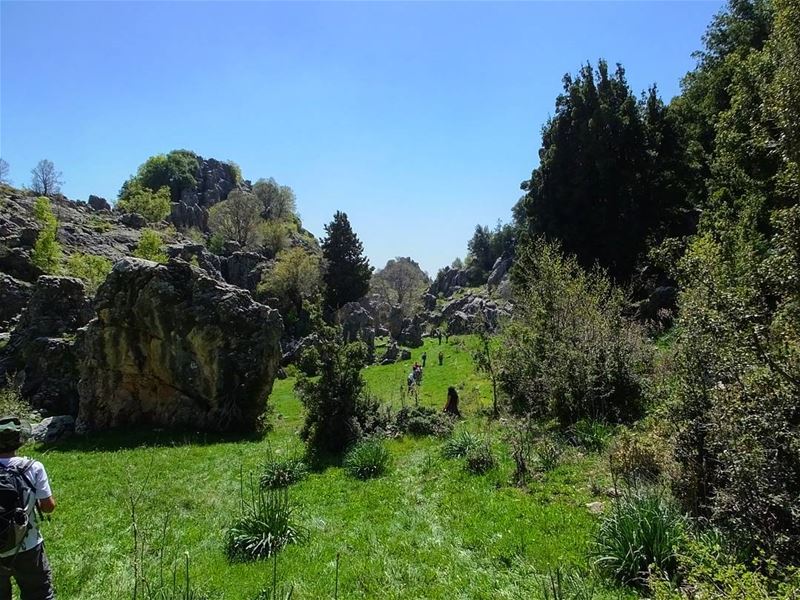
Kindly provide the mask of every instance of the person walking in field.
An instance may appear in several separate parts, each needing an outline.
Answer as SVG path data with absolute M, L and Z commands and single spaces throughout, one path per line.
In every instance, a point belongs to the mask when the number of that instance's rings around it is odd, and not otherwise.
M 11 579 L 15 580 L 20 592 L 20 600 L 55 600 L 49 563 L 45 551 L 43 539 L 37 526 L 35 513 L 52 513 L 56 506 L 44 466 L 38 461 L 15 455 L 23 443 L 22 424 L 17 417 L 2 417 L 0 421 L 0 600 L 12 599 Z
M 443 351 L 439 351 L 438 356 L 438 362 L 439 366 L 442 366 L 443 365 L 444 355 Z
M 422 363 L 422 367 L 425 368 L 426 364 L 427 356 L 427 352 L 424 351 L 421 356 Z

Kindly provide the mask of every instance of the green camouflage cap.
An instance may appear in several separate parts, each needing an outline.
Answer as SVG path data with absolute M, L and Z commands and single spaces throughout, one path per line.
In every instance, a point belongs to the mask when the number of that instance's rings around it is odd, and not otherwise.
M 26 432 L 26 428 L 18 417 L 10 416 L 0 417 L 0 449 L 17 445 L 22 441 L 23 436 Z

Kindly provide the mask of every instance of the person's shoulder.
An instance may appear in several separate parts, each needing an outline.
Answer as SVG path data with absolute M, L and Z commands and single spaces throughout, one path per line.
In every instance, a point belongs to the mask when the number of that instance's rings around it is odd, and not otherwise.
M 23 467 L 27 470 L 33 471 L 35 472 L 40 471 L 44 472 L 45 470 L 44 465 L 39 461 L 35 459 L 28 457 L 24 456 L 19 458 L 18 466 Z

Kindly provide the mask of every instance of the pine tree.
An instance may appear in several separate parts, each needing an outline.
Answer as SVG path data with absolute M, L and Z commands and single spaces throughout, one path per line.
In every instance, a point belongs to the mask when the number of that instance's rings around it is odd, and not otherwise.
M 332 222 L 325 226 L 326 237 L 321 242 L 325 264 L 324 282 L 326 287 L 325 297 L 327 305 L 336 310 L 348 302 L 358 300 L 368 292 L 372 269 L 363 253 L 363 245 L 354 232 L 345 213 L 337 211 Z

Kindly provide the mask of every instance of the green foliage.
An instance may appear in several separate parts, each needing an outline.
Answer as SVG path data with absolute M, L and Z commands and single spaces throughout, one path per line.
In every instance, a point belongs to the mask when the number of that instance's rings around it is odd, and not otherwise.
M 33 421 L 38 420 L 39 416 L 38 412 L 31 406 L 29 402 L 22 397 L 20 389 L 9 376 L 4 382 L 0 382 L 0 415 L 5 416 L 14 416 L 19 418 L 24 421 Z
M 474 434 L 464 429 L 462 429 L 446 440 L 442 447 L 442 457 L 449 459 L 453 459 L 465 457 L 471 450 L 479 445 L 480 441 Z
M 548 572 L 547 576 L 542 583 L 542 595 L 544 600 L 593 600 L 596 596 L 596 585 L 587 577 L 585 573 L 580 573 L 573 571 L 565 572 L 558 566 L 554 571 Z
M 649 366 L 649 355 L 642 329 L 623 315 L 626 307 L 625 295 L 600 271 L 585 272 L 573 257 L 563 257 L 559 247 L 541 241 L 531 248 L 520 249 L 515 270 L 525 274 L 516 291 L 515 317 L 500 335 L 498 379 L 503 389 L 509 394 L 513 408 L 519 412 L 545 418 L 555 418 L 566 427 L 582 419 L 621 421 L 637 418 L 643 410 L 642 390 L 643 376 Z
M 307 308 L 317 302 L 322 286 L 322 276 L 319 256 L 308 252 L 299 247 L 292 247 L 279 252 L 271 269 L 264 273 L 257 289 L 259 297 L 276 297 L 279 301 L 279 307 L 287 332 L 298 337 L 308 334 L 310 314 Z
M 185 150 L 175 150 L 165 155 L 161 154 L 150 157 L 138 168 L 136 176 L 132 177 L 124 183 L 119 194 L 119 200 L 125 200 L 138 189 L 160 190 L 164 187 L 169 188 L 171 201 L 176 202 L 180 199 L 183 190 L 193 188 L 197 183 L 195 176 L 200 168 L 199 158 L 195 153 Z
M 618 499 L 600 525 L 594 550 L 597 566 L 621 583 L 645 586 L 652 575 L 671 577 L 678 571 L 678 553 L 687 541 L 687 525 L 685 519 L 670 499 L 662 493 L 651 491 L 636 491 L 624 495 Z
M 358 443 L 346 453 L 343 465 L 348 474 L 356 478 L 364 480 L 380 476 L 388 470 L 391 458 L 388 450 L 380 438 L 372 437 Z
M 213 205 L 209 211 L 208 226 L 213 233 L 221 235 L 225 240 L 233 240 L 237 242 L 244 248 L 259 245 L 261 238 L 261 226 L 260 205 L 256 196 L 252 193 L 237 189 L 230 192 L 226 199 Z
M 468 243 L 468 265 L 476 266 L 486 273 L 490 272 L 496 260 L 504 254 L 513 255 L 516 239 L 516 227 L 511 224 L 503 224 L 498 221 L 493 231 L 487 226 L 477 225 L 473 236 Z
M 591 268 L 597 263 L 619 281 L 629 278 L 649 239 L 683 232 L 685 206 L 683 143 L 676 127 L 653 88 L 645 100 L 637 102 L 628 85 L 621 64 L 612 75 L 602 59 L 596 70 L 589 64 L 582 67 L 576 76 L 564 75 L 564 93 L 557 98 L 555 114 L 543 129 L 539 166 L 522 186 L 526 194 L 515 209 L 515 219 L 528 234 L 524 244 L 535 243 L 540 236 L 560 242 L 565 252 L 575 255 L 581 267 Z
M 257 180 L 253 186 L 253 193 L 257 198 L 261 207 L 261 215 L 266 219 L 278 221 L 284 221 L 289 220 L 295 215 L 296 209 L 296 198 L 292 189 L 288 186 L 279 185 L 273 178 Z
M 317 375 L 320 367 L 320 358 L 319 351 L 314 347 L 312 346 L 305 349 L 300 356 L 297 365 L 298 369 L 307 376 L 313 376 Z
M 93 294 L 104 281 L 113 268 L 113 264 L 110 260 L 102 256 L 80 253 L 74 253 L 68 257 L 66 265 L 66 274 L 81 279 L 84 283 L 88 292 Z
M 303 479 L 307 474 L 308 470 L 306 465 L 300 458 L 280 458 L 273 456 L 265 464 L 260 480 L 260 486 L 265 489 L 279 489 L 286 488 L 295 483 Z
M 259 236 L 261 243 L 261 249 L 265 256 L 271 258 L 275 257 L 289 245 L 289 227 L 286 223 L 278 221 L 265 221 L 260 226 Z
M 223 253 L 226 240 L 224 236 L 221 233 L 217 232 L 211 235 L 208 242 L 208 250 L 214 254 L 219 255 Z
M 657 447 L 663 441 L 648 439 L 644 436 L 636 435 L 629 430 L 621 430 L 615 438 L 609 452 L 609 464 L 612 475 L 615 479 L 620 478 L 629 484 L 646 483 L 654 483 L 663 472 L 663 460 Z
M 548 437 L 537 442 L 534 449 L 538 464 L 540 469 L 545 472 L 554 470 L 560 463 L 563 452 L 561 445 L 552 437 Z
M 497 461 L 490 442 L 484 439 L 480 441 L 469 449 L 465 456 L 465 465 L 467 470 L 474 475 L 482 475 L 493 469 L 497 466 Z
M 52 210 L 50 200 L 42 195 L 35 200 L 33 209 L 34 217 L 41 226 L 31 254 L 31 262 L 47 274 L 56 274 L 60 271 L 62 252 L 61 246 L 57 239 L 58 222 Z
M 129 184 L 126 196 L 118 200 L 115 207 L 119 211 L 127 213 L 137 213 L 141 215 L 149 222 L 159 222 L 166 218 L 171 212 L 171 199 L 169 187 L 163 186 L 156 191 L 142 186 L 138 181 L 134 181 Z
M 583 419 L 577 422 L 568 429 L 567 436 L 569 440 L 573 445 L 581 447 L 592 452 L 598 452 L 603 450 L 607 443 L 612 433 L 611 428 L 603 422 Z
M 157 231 L 150 229 L 142 229 L 140 238 L 136 248 L 133 253 L 133 256 L 160 263 L 166 263 L 168 258 L 164 250 L 164 246 L 162 237 Z
M 380 296 L 382 301 L 392 304 L 398 304 L 403 308 L 404 314 L 411 314 L 417 306 L 419 298 L 430 283 L 430 279 L 417 262 L 408 257 L 399 257 L 388 260 L 384 268 L 377 271 L 373 274 L 370 283 L 370 291 Z
M 404 406 L 397 413 L 395 419 L 395 426 L 397 431 L 414 435 L 422 435 L 445 436 L 449 434 L 453 428 L 453 419 L 432 407 L 422 406 Z
M 359 440 L 364 435 L 365 416 L 359 412 L 359 402 L 364 394 L 365 385 L 361 373 L 367 356 L 362 343 L 344 344 L 339 331 L 318 323 L 320 363 L 320 375 L 315 380 L 301 375 L 295 388 L 307 411 L 306 418 L 301 434 L 312 453 L 319 451 L 337 453 Z
M 296 523 L 296 508 L 290 501 L 287 490 L 267 490 L 251 483 L 248 490 L 243 491 L 242 506 L 242 514 L 226 532 L 226 552 L 230 561 L 236 562 L 266 559 L 283 549 L 286 545 L 300 542 L 304 537 L 304 532 Z M 250 496 L 245 498 L 245 492 Z
M 323 278 L 325 285 L 325 301 L 329 307 L 337 310 L 348 302 L 358 300 L 368 292 L 372 269 L 363 253 L 363 245 L 354 232 L 345 213 L 337 211 L 332 222 L 324 226 L 326 235 L 321 244 L 325 263 Z

